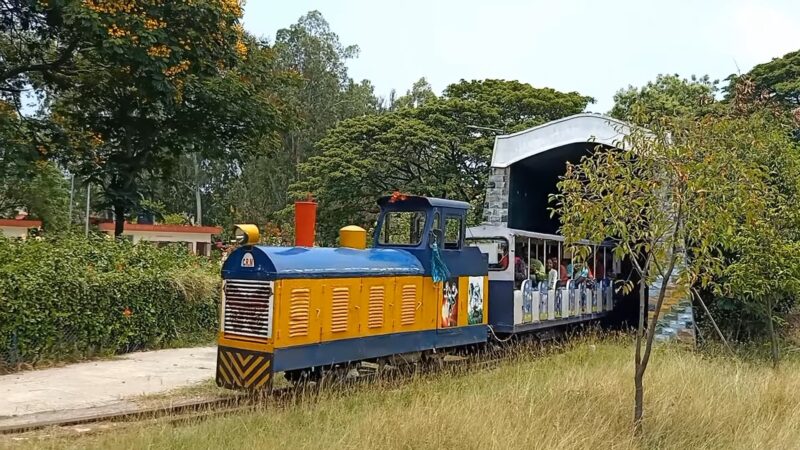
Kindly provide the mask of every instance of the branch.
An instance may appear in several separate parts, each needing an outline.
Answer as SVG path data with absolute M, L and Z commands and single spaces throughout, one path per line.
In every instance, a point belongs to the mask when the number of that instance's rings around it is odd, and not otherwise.
M 691 287 L 690 290 L 697 300 L 702 306 L 704 310 L 708 316 L 714 328 L 727 349 L 731 354 L 732 356 L 736 356 L 734 352 L 718 326 L 710 312 L 705 303 L 702 299 L 699 293 L 695 287 Z
M 52 62 L 47 62 L 39 64 L 32 64 L 15 67 L 8 70 L 0 74 L 0 81 L 4 82 L 7 80 L 27 72 L 44 72 L 50 70 L 55 70 L 67 63 L 78 46 L 78 41 L 73 41 L 64 49 L 62 54 Z

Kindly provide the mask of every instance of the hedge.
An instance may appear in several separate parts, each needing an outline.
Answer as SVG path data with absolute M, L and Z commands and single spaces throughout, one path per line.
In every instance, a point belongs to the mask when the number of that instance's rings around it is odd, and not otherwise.
M 174 346 L 211 338 L 217 327 L 217 308 L 219 293 L 219 265 L 188 254 L 184 246 L 156 247 L 147 243 L 135 245 L 127 241 L 117 241 L 102 237 L 69 236 L 21 242 L 0 238 L 0 372 L 46 361 L 71 361 L 99 355 L 110 355 L 138 350 Z

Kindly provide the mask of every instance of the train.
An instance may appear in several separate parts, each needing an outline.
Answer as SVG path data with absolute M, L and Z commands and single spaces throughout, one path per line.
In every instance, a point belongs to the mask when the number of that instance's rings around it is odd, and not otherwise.
M 617 299 L 612 284 L 613 268 L 588 282 L 575 276 L 556 280 L 532 273 L 531 266 L 541 263 L 552 270 L 568 258 L 560 237 L 489 225 L 466 228 L 469 203 L 447 199 L 407 195 L 392 195 L 378 199 L 379 212 L 371 244 L 368 248 L 366 230 L 348 225 L 340 230 L 340 247 L 313 247 L 313 225 L 297 224 L 296 232 L 312 233 L 293 247 L 258 246 L 258 228 L 250 224 L 237 227 L 240 245 L 228 255 L 222 267 L 223 283 L 217 353 L 216 383 L 221 387 L 238 390 L 270 389 L 277 373 L 294 382 L 322 377 L 325 373 L 350 368 L 357 364 L 402 360 L 434 359 L 460 349 L 484 346 L 491 341 L 566 325 L 599 320 L 614 310 Z M 591 244 L 595 274 L 599 265 L 616 267 L 620 263 L 612 257 L 613 242 Z

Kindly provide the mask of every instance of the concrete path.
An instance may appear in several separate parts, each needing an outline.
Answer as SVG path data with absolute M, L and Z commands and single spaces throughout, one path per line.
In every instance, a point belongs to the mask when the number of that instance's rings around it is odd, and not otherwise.
M 0 376 L 0 421 L 16 416 L 100 407 L 124 407 L 130 399 L 142 395 L 159 393 L 207 380 L 214 376 L 216 352 L 216 347 L 201 347 L 199 348 L 174 349 L 145 352 L 131 353 L 114 360 L 80 363 L 58 368 L 29 371 Z

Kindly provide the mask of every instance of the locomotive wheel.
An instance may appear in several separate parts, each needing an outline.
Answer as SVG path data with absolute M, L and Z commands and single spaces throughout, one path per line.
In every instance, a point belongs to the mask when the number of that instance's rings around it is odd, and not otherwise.
M 304 369 L 288 371 L 284 373 L 284 378 L 295 386 L 302 386 L 311 383 L 316 383 L 320 381 L 322 377 L 321 371 L 317 368 L 313 368 L 311 369 Z

